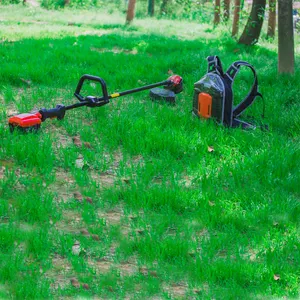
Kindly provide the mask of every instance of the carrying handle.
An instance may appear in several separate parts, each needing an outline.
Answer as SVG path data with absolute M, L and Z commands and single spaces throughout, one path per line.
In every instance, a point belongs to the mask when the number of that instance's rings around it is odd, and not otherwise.
M 251 105 L 257 96 L 259 96 L 263 98 L 262 94 L 258 92 L 258 81 L 256 72 L 253 66 L 248 63 L 244 61 L 236 61 L 230 66 L 226 72 L 224 77 L 230 86 L 232 86 L 235 77 L 239 71 L 241 66 L 245 66 L 251 69 L 252 72 L 254 76 L 254 81 L 250 91 L 243 101 L 241 101 L 238 105 L 234 107 L 233 112 L 233 118 L 235 118 L 239 116 L 245 109 Z M 265 108 L 264 105 L 264 101 L 263 103 L 263 115 L 264 113 Z
M 208 65 L 208 69 L 207 73 L 211 72 L 215 72 L 219 73 L 219 75 L 223 76 L 224 74 L 220 58 L 217 56 L 209 56 L 207 57 Z
M 85 74 L 80 79 L 76 88 L 74 95 L 80 102 L 86 101 L 86 98 L 81 95 L 80 92 L 82 88 L 84 81 L 88 80 L 97 82 L 101 84 L 103 96 L 102 95 L 101 99 L 108 102 L 109 100 L 109 98 L 105 81 L 101 78 L 96 76 Z M 97 99 L 96 97 L 95 99 Z

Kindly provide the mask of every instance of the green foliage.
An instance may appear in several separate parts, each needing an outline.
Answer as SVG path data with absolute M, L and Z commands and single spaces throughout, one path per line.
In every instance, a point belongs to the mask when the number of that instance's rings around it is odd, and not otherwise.
M 22 1 L 18 0 L 2 0 L 1 3 L 3 5 L 14 4 L 18 4 Z
M 299 70 L 295 76 L 278 76 L 276 67 L 277 54 L 269 40 L 250 49 L 237 44 L 222 25 L 218 29 L 202 24 L 164 20 L 140 21 L 134 26 L 124 26 L 124 16 L 91 10 L 46 11 L 40 8 L 35 10 L 21 6 L 2 7 L 0 18 L 4 20 L 0 33 L 3 38 L 0 48 L 1 69 L 0 74 L 0 233 L 0 298 L 34 299 L 69 298 L 158 298 L 241 299 L 299 297 L 299 224 L 299 144 Z M 224 67 L 236 60 L 248 60 L 257 70 L 260 88 L 266 103 L 266 118 L 261 118 L 262 103 L 258 100 L 243 117 L 269 126 L 269 131 L 230 129 L 191 116 L 193 85 L 207 70 L 206 56 L 213 54 L 220 56 Z M 84 108 L 68 111 L 64 120 L 47 120 L 38 134 L 8 133 L 7 115 L 43 107 L 50 108 L 59 103 L 70 104 L 76 101 L 73 95 L 78 79 L 85 73 L 102 76 L 107 83 L 109 92 L 120 91 L 163 80 L 174 72 L 184 77 L 184 92 L 177 97 L 176 106 L 149 101 L 147 91 L 115 99 L 102 108 Z M 252 82 L 251 72 L 241 70 L 233 87 L 236 104 L 247 94 Z M 98 86 L 86 85 L 83 94 L 102 94 Z M 76 256 L 71 248 L 78 241 L 82 250 Z M 83 145 L 74 145 L 73 136 L 79 137 Z M 77 278 L 80 286 L 71 285 L 71 278 Z M 274 280 L 274 274 L 279 274 L 280 280 Z M 84 164 L 78 167 L 78 160 Z

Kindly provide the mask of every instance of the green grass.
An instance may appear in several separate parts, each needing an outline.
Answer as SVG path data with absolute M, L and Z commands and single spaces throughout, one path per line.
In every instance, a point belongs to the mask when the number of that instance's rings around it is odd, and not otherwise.
M 262 39 L 259 45 L 248 49 L 235 43 L 225 27 L 214 29 L 208 25 L 162 20 L 138 19 L 129 27 L 124 27 L 124 17 L 118 14 L 105 15 L 99 11 L 49 11 L 18 6 L 1 7 L 0 22 L 0 119 L 0 298 L 34 299 L 78 297 L 131 298 L 255 299 L 299 298 L 300 265 L 299 141 L 300 123 L 299 69 L 300 57 L 296 56 L 296 73 L 294 77 L 277 75 L 277 60 L 276 45 Z M 225 68 L 236 60 L 246 60 L 255 66 L 266 105 L 266 119 L 260 119 L 262 104 L 259 99 L 249 110 L 248 117 L 268 125 L 270 131 L 228 129 L 194 118 L 191 114 L 193 83 L 205 74 L 207 55 L 219 55 Z M 27 112 L 34 108 L 50 108 L 59 103 L 70 104 L 77 100 L 72 96 L 81 74 L 93 74 L 104 78 L 111 93 L 163 80 L 169 76 L 169 70 L 184 76 L 185 90 L 178 96 L 176 106 L 152 103 L 144 92 L 113 100 L 109 105 L 94 109 L 84 108 L 68 111 L 63 121 L 47 120 L 38 134 L 9 134 L 6 117 L 13 112 Z M 246 95 L 252 79 L 248 71 L 241 71 L 234 88 L 236 101 Z M 79 241 L 82 249 L 78 257 L 71 252 L 75 241 Z M 91 86 L 85 88 L 86 93 L 100 93 L 98 88 Z M 71 139 L 79 135 L 83 146 L 76 146 Z M 72 287 L 71 278 L 77 278 L 81 287 Z M 296 35 L 296 49 L 299 49 L 299 37 Z M 214 148 L 213 152 L 208 151 L 209 146 Z

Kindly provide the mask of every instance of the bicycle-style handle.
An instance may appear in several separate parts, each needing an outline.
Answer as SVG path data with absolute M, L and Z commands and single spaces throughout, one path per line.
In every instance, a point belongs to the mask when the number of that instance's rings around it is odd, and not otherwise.
M 84 97 L 80 94 L 84 81 L 88 80 L 93 81 L 100 83 L 100 84 L 102 88 L 102 93 L 103 93 L 102 97 L 98 97 L 108 102 L 109 99 L 106 85 L 105 81 L 101 78 L 96 76 L 85 74 L 80 79 L 77 85 L 74 95 L 80 102 L 86 101 L 86 97 Z M 98 98 L 97 96 L 96 100 Z

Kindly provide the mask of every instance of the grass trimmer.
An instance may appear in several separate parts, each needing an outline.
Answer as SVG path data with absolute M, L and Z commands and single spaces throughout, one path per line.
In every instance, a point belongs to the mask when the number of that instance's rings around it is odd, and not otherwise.
M 92 107 L 99 107 L 109 103 L 111 99 L 150 89 L 150 98 L 154 100 L 163 100 L 169 102 L 167 103 L 175 104 L 175 94 L 180 93 L 183 89 L 183 79 L 178 75 L 174 75 L 163 81 L 140 87 L 125 91 L 108 95 L 106 83 L 102 78 L 91 75 L 83 75 L 78 82 L 74 95 L 80 102 L 67 106 L 60 104 L 55 107 L 56 108 L 48 109 L 43 108 L 36 112 L 19 114 L 9 118 L 9 126 L 12 133 L 16 128 L 24 132 L 37 131 L 40 127 L 42 122 L 49 118 L 56 118 L 60 120 L 64 118 L 66 111 L 83 106 Z M 102 89 L 102 97 L 90 96 L 83 97 L 80 93 L 84 83 L 86 80 L 93 81 L 100 84 Z M 156 88 L 162 86 L 165 88 Z

